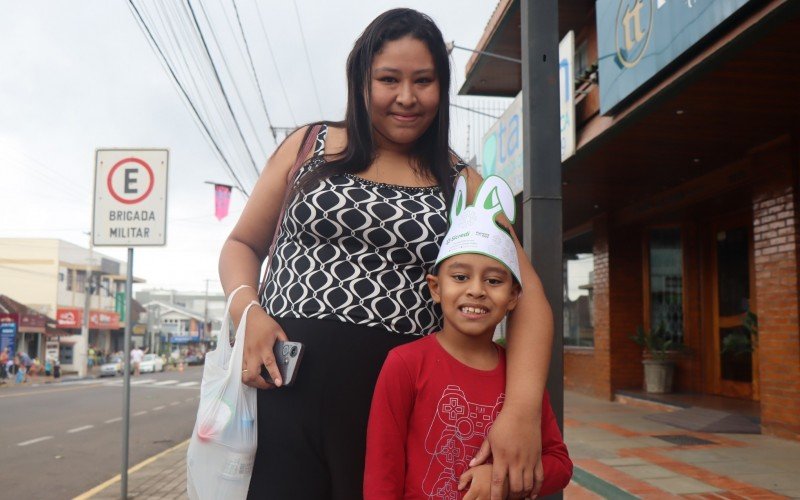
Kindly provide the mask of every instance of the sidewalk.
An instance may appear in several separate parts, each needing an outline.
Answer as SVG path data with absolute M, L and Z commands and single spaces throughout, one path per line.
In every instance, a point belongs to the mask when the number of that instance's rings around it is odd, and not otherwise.
M 567 499 L 626 499 L 641 498 L 656 499 L 679 498 L 704 499 L 767 499 L 800 498 L 800 443 L 757 434 L 719 434 L 688 431 L 644 418 L 659 411 L 604 401 L 568 391 L 565 395 L 565 438 L 575 466 L 573 478 L 563 497 Z M 129 477 L 128 489 L 130 497 L 138 499 L 162 499 L 185 498 L 185 457 L 188 441 L 132 467 Z M 77 498 L 119 499 L 120 487 L 118 476 Z

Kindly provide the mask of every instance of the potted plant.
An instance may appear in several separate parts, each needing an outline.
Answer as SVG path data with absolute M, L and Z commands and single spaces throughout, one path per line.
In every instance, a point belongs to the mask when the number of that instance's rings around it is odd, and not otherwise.
M 724 354 L 731 354 L 735 356 L 740 356 L 746 354 L 751 354 L 755 349 L 757 345 L 758 327 L 758 320 L 757 315 L 748 308 L 744 314 L 742 319 L 745 332 L 737 330 L 723 338 L 721 352 Z
M 667 393 L 672 392 L 675 364 L 671 356 L 673 352 L 682 350 L 683 345 L 669 337 L 664 324 L 660 323 L 658 327 L 649 332 L 641 326 L 637 327 L 637 333 L 630 338 L 643 348 L 644 385 L 647 393 Z

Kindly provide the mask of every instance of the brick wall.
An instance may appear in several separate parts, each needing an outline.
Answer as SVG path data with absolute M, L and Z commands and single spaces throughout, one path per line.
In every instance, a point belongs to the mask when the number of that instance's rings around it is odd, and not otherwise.
M 564 355 L 564 383 L 567 388 L 602 398 L 611 399 L 609 368 L 609 307 L 608 266 L 609 258 L 607 217 L 603 216 L 593 220 L 593 233 L 594 273 L 593 292 L 594 348 L 566 348 Z
M 769 178 L 754 186 L 752 202 L 753 208 L 753 221 L 756 309 L 759 320 L 758 361 L 762 427 L 769 433 L 800 439 L 800 322 L 798 316 L 800 301 L 798 294 L 798 252 L 797 241 L 798 221 L 796 205 L 797 183 L 792 165 L 793 157 L 784 144 L 754 155 L 754 171 L 773 173 Z
M 610 229 L 607 216 L 600 216 L 593 221 L 594 261 L 593 305 L 594 309 L 594 349 L 568 348 L 565 352 L 565 387 L 599 397 L 611 399 L 616 389 L 641 389 L 642 383 L 641 349 L 629 338 L 642 322 L 642 272 L 641 237 L 638 231 L 630 228 Z

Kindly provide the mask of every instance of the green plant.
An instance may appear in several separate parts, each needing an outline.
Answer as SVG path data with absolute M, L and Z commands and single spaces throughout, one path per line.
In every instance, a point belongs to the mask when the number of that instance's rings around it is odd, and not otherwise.
M 667 359 L 670 352 L 683 350 L 683 345 L 680 341 L 676 341 L 669 336 L 664 323 L 660 323 L 656 328 L 649 332 L 644 329 L 641 325 L 637 327 L 636 334 L 630 337 L 635 342 L 649 355 L 656 360 L 663 361 Z
M 758 316 L 749 309 L 744 314 L 742 320 L 743 327 L 746 333 L 738 330 L 725 336 L 722 340 L 722 345 L 721 352 L 724 354 L 731 354 L 735 356 L 746 354 L 751 354 L 754 350 L 757 343 L 758 329 Z

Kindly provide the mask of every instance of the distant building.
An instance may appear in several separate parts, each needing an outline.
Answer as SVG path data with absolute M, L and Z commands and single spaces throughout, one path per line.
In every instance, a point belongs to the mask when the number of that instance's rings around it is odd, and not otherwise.
M 63 370 L 85 374 L 89 344 L 106 353 L 123 349 L 124 331 L 123 317 L 126 277 L 121 271 L 126 263 L 100 253 L 59 239 L 29 238 L 0 238 L 0 293 L 31 309 L 56 320 L 57 330 L 51 329 L 54 335 L 48 336 L 48 340 L 58 341 L 58 355 Z M 45 357 L 45 331 L 27 333 L 23 327 L 17 334 L 16 343 L 33 356 Z M 87 288 L 90 292 L 89 336 L 85 339 L 80 336 Z M 134 301 L 132 306 L 134 323 L 141 309 Z M 142 279 L 134 278 L 134 283 L 144 283 Z
M 148 334 L 150 334 L 150 341 L 146 337 L 145 342 L 170 342 L 174 344 L 205 342 L 215 339 L 220 329 L 226 300 L 224 294 L 157 289 L 137 291 L 134 297 L 144 306 Z

